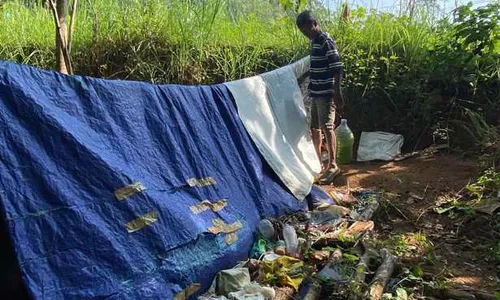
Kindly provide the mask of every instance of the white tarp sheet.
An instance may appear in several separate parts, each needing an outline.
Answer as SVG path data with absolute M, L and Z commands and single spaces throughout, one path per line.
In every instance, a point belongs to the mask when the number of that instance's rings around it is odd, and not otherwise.
M 402 135 L 383 132 L 362 132 L 360 139 L 357 156 L 357 161 L 362 162 L 376 160 L 382 160 L 386 161 L 393 160 L 397 156 L 401 154 L 401 148 L 405 139 Z
M 240 118 L 249 134 L 263 156 L 294 196 L 300 200 L 304 199 L 311 190 L 314 178 L 321 168 L 319 160 L 316 155 L 306 117 L 306 112 L 301 91 L 297 83 L 297 77 L 308 70 L 309 59 L 305 58 L 295 63 L 261 75 L 226 83 L 235 100 Z

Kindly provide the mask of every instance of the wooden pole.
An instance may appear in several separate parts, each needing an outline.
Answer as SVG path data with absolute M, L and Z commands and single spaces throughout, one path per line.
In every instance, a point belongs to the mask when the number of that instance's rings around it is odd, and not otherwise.
M 72 74 L 71 60 L 70 59 L 67 47 L 66 30 L 65 18 L 66 8 L 66 0 L 58 0 L 57 4 L 52 0 L 49 3 L 53 14 L 56 27 L 56 57 L 58 65 L 58 71 L 65 74 Z

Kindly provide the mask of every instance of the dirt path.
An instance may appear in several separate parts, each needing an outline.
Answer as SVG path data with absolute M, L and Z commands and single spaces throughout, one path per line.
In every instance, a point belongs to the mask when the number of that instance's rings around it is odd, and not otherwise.
M 447 216 L 437 214 L 434 210 L 440 202 L 455 196 L 471 181 L 477 176 L 477 168 L 474 162 L 461 160 L 455 157 L 446 155 L 436 155 L 424 157 L 417 157 L 398 162 L 354 164 L 343 168 L 343 172 L 334 185 L 334 189 L 346 191 L 348 182 L 350 189 L 378 189 L 387 193 L 387 204 L 376 219 L 376 237 L 382 241 L 390 240 L 403 258 L 406 265 L 418 265 L 429 280 L 456 286 L 466 286 L 491 292 L 500 287 L 499 275 L 500 269 L 495 263 L 490 246 L 494 241 L 489 233 L 482 230 L 487 227 L 479 216 L 453 219 Z

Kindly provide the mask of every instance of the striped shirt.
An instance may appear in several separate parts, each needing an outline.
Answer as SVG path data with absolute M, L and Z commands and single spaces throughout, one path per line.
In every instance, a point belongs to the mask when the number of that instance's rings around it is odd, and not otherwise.
M 309 93 L 312 98 L 319 98 L 332 97 L 334 92 L 334 77 L 333 75 L 338 72 L 342 72 L 342 66 L 341 59 L 334 40 L 327 32 L 322 32 L 311 42 L 310 69 L 310 74 Z

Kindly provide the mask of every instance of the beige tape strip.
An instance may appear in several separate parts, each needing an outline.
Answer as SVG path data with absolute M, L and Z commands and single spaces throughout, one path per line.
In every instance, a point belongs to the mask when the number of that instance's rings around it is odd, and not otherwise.
M 125 224 L 126 230 L 127 228 L 128 233 L 132 233 L 136 231 L 140 230 L 145 227 L 150 225 L 158 220 L 157 213 L 156 211 L 152 211 L 136 219 Z
M 223 220 L 219 219 L 214 219 L 212 222 L 214 226 L 209 228 L 208 231 L 214 234 L 225 233 L 231 233 L 236 231 L 242 228 L 242 223 L 239 221 L 237 221 L 232 224 L 226 224 Z
M 238 240 L 238 236 L 236 232 L 231 232 L 233 233 L 229 233 L 225 236 L 225 240 L 228 245 L 230 245 L 234 243 Z
M 191 178 L 187 180 L 187 184 L 191 187 L 202 187 L 206 186 L 215 185 L 216 183 L 215 179 L 214 179 L 211 177 L 207 177 L 205 178 L 198 178 L 200 179 L 195 178 Z
M 205 200 L 198 204 L 191 206 L 190 209 L 194 214 L 198 214 L 207 210 L 210 209 L 215 212 L 218 212 L 225 208 L 227 204 L 227 200 L 225 199 L 221 199 L 216 202 L 213 203 L 208 200 Z
M 113 193 L 115 193 L 115 197 L 120 201 L 121 201 L 133 195 L 142 191 L 146 190 L 146 187 L 140 182 L 134 182 L 134 183 L 118 189 Z
M 174 300 L 186 300 L 190 297 L 189 296 L 193 295 L 201 288 L 201 284 L 197 283 L 194 283 L 189 286 L 176 295 L 175 296 Z
M 174 300 L 187 300 L 188 298 L 189 297 L 194 294 L 201 288 L 201 284 L 199 283 L 194 283 L 192 284 L 182 291 L 175 296 Z

